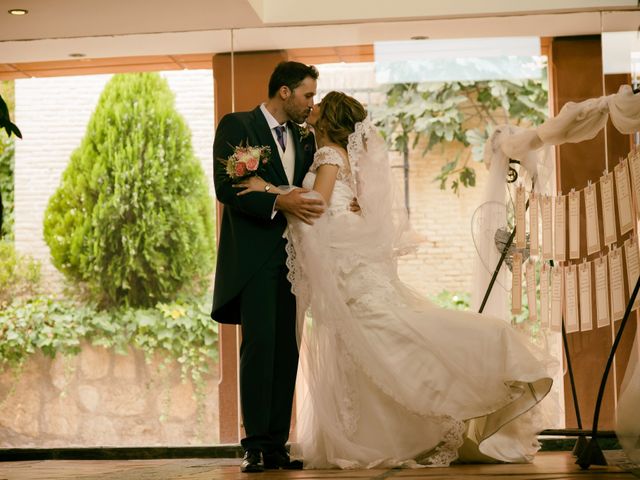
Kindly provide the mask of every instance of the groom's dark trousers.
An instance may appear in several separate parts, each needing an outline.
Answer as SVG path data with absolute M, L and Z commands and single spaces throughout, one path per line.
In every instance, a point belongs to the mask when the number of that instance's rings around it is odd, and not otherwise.
M 266 451 L 280 448 L 285 445 L 288 438 L 298 361 L 298 351 L 295 332 L 296 303 L 288 281 L 283 248 L 277 248 L 262 268 L 258 270 L 241 293 L 240 303 L 243 341 L 241 346 L 240 377 L 241 402 L 247 436 L 242 442 L 245 448 L 259 447 Z
M 243 420 L 246 437 L 241 440 L 244 449 L 259 449 L 267 452 L 283 449 L 288 438 L 298 359 L 295 325 L 296 311 L 295 301 L 287 275 L 284 232 L 286 227 L 286 220 L 281 212 L 273 216 L 275 195 L 265 192 L 253 192 L 239 197 L 231 182 L 221 161 L 227 159 L 237 145 L 270 146 L 271 158 L 260 175 L 275 186 L 288 183 L 272 133 L 259 107 L 252 111 L 228 114 L 222 118 L 216 131 L 214 146 L 214 179 L 217 198 L 224 206 L 221 220 L 212 314 L 212 318 L 221 323 L 242 324 L 242 342 L 240 356 L 240 391 Z M 295 125 L 289 124 L 295 151 L 295 167 L 293 183 L 299 186 L 312 161 L 315 145 L 311 135 L 302 140 Z

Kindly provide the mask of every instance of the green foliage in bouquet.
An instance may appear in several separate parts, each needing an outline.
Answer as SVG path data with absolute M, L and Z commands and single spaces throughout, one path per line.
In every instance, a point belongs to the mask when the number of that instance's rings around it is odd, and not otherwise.
M 209 194 L 204 173 L 193 152 L 189 127 L 174 108 L 174 98 L 166 81 L 155 73 L 115 75 L 105 87 L 79 147 L 73 152 L 58 189 L 51 198 L 45 213 L 44 234 L 56 267 L 72 280 L 87 286 L 92 297 L 102 308 L 112 306 L 151 307 L 160 302 L 172 301 L 181 292 L 197 293 L 206 282 L 213 267 L 214 247 L 213 202 Z

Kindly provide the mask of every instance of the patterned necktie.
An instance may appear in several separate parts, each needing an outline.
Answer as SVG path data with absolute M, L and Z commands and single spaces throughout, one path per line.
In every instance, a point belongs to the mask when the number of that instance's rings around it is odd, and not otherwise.
M 279 143 L 281 147 L 283 152 L 284 152 L 286 148 L 286 144 L 284 136 L 285 128 L 285 126 L 280 125 L 275 127 L 276 136 Z

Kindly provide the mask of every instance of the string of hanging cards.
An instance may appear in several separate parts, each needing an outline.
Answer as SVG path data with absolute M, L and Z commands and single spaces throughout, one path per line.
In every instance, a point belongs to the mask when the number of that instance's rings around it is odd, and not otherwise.
M 640 262 L 637 237 L 632 234 L 618 247 L 618 239 L 633 231 L 639 209 L 637 203 L 640 199 L 640 151 L 634 150 L 614 167 L 613 172 L 604 172 L 597 183 L 590 182 L 584 189 L 554 196 L 526 192 L 523 185 L 516 186 L 515 205 L 515 220 L 516 228 L 512 275 L 512 314 L 519 314 L 522 309 L 522 282 L 524 274 L 530 321 L 538 320 L 536 273 L 536 264 L 541 260 L 539 288 L 540 322 L 542 327 L 560 332 L 564 313 L 566 333 L 593 330 L 592 305 L 595 294 L 595 317 L 596 328 L 608 326 L 610 322 L 622 319 L 628 299 L 640 273 Z M 581 256 L 581 210 L 583 203 L 585 208 L 586 246 L 587 256 L 597 258 L 590 260 Z M 526 248 L 528 228 L 530 257 L 524 264 L 522 250 Z M 624 282 L 624 266 L 626 266 L 627 292 L 625 297 Z M 637 309 L 640 303 L 637 299 L 632 308 Z M 527 195 L 529 200 L 528 212 L 525 204 Z M 601 193 L 598 203 L 597 188 Z M 601 229 L 603 241 L 601 245 Z

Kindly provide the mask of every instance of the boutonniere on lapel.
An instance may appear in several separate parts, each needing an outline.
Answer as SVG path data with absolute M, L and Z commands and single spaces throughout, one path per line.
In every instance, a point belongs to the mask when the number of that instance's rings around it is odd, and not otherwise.
M 240 145 L 235 147 L 233 153 L 226 159 L 220 159 L 225 165 L 226 172 L 230 179 L 234 182 L 259 173 L 266 165 L 270 161 L 271 150 L 269 146 L 246 146 Z
M 296 124 L 298 130 L 299 136 L 299 137 L 301 141 L 307 138 L 312 132 L 308 125 L 306 123 L 304 124 Z

